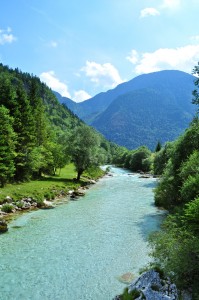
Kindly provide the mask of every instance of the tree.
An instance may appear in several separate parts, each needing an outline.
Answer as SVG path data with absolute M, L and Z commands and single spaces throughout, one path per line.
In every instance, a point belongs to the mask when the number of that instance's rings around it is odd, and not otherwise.
M 155 152 L 154 163 L 153 161 L 154 174 L 157 175 L 162 175 L 167 163 L 169 159 L 171 154 L 172 148 L 173 143 L 169 142 L 167 142 L 163 148 L 162 148 L 157 152 Z
M 160 142 L 159 140 L 156 146 L 155 151 L 155 152 L 159 152 L 160 151 L 162 147 Z
M 9 110 L 3 106 L 1 106 L 0 109 L 0 183 L 2 187 L 14 176 L 15 166 L 14 167 L 15 147 L 15 139 L 16 137 L 12 126 L 13 122 L 13 118 L 9 116 Z
M 77 128 L 73 131 L 73 133 L 69 139 L 69 152 L 72 160 L 75 166 L 77 173 L 77 180 L 80 180 L 80 178 L 83 172 L 89 168 L 89 167 L 94 166 L 99 164 L 99 145 L 100 143 L 99 138 L 92 128 L 89 127 L 85 125 L 82 126 Z
M 199 84 L 199 63 L 198 61 L 198 65 L 194 67 L 193 72 L 193 74 L 197 76 L 196 78 L 197 78 L 195 81 L 195 86 L 198 88 Z M 193 94 L 194 97 L 192 101 L 193 104 L 199 105 L 199 93 L 198 89 L 197 89 L 195 89 L 192 94 Z
M 130 164 L 129 166 L 132 171 L 140 171 L 138 170 L 144 171 L 148 171 L 150 170 L 150 166 L 149 165 L 145 160 L 149 158 L 151 156 L 151 152 L 147 147 L 143 146 L 140 147 L 132 153 L 131 158 L 129 164 Z

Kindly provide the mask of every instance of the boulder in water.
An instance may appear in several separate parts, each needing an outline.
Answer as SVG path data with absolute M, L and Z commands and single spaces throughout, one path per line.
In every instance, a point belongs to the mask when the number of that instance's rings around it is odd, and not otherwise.
M 8 231 L 8 229 L 6 221 L 2 219 L 0 219 L 0 233 L 4 233 Z

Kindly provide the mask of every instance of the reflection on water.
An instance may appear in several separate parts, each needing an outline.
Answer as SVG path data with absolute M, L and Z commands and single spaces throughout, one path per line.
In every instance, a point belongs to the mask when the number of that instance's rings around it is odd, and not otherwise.
M 127 171 L 112 167 L 113 176 L 102 179 L 87 192 L 86 196 L 77 201 L 57 206 L 54 210 L 40 210 L 23 215 L 11 223 L 8 233 L 0 236 L 0 244 L 1 248 L 0 255 L 0 285 L 1 293 L 0 299 L 7 300 L 29 300 L 52 300 L 107 300 L 112 299 L 114 295 L 119 294 L 125 285 L 117 279 L 126 274 L 134 274 L 149 261 L 146 238 L 151 231 L 157 230 L 163 216 L 153 205 L 153 189 L 155 185 L 154 178 L 144 179 L 134 174 L 130 175 Z

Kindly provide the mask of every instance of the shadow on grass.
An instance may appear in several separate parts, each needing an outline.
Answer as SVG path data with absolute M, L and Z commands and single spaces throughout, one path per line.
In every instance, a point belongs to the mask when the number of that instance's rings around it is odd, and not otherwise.
M 70 184 L 85 185 L 85 181 L 80 180 L 80 181 L 75 180 L 77 179 L 72 179 L 66 178 L 55 176 L 51 177 L 53 176 L 48 176 L 50 177 L 43 177 L 40 179 L 38 180 L 41 181 L 54 182 L 61 183 Z

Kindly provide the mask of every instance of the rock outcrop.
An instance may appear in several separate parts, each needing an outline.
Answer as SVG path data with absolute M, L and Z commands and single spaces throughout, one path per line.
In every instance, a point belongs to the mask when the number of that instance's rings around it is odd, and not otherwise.
M 159 273 L 154 270 L 150 270 L 148 271 L 143 273 L 140 277 L 136 279 L 129 285 L 128 290 L 129 295 L 131 292 L 136 290 L 136 291 L 140 292 L 140 296 L 136 297 L 138 298 L 132 298 L 138 300 L 144 299 L 149 300 L 177 300 L 178 298 L 178 294 L 177 289 L 175 284 L 171 283 L 171 282 L 167 277 L 166 279 L 162 278 L 161 277 Z M 115 296 L 114 300 L 119 300 L 123 298 L 119 296 Z

